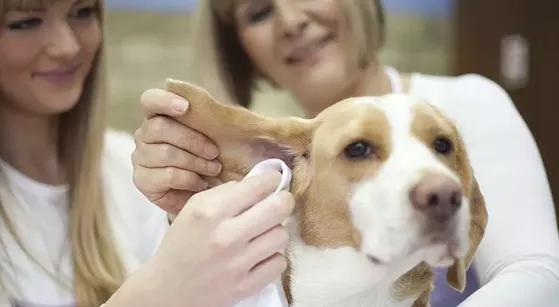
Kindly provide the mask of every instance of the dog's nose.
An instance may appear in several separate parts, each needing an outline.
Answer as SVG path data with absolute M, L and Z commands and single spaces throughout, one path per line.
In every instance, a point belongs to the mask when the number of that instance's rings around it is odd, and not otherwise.
M 448 221 L 455 213 L 461 205 L 462 201 L 462 194 L 461 189 L 457 182 L 448 176 L 442 175 L 435 174 L 426 176 L 417 184 L 412 189 L 410 195 L 411 202 L 414 208 L 426 214 L 428 218 L 443 223 Z

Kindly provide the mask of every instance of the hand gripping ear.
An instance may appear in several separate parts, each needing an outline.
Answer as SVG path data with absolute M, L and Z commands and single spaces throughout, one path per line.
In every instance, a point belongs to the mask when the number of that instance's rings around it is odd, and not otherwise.
M 168 79 L 166 83 L 166 90 L 182 97 L 189 101 L 190 106 L 188 111 L 176 119 L 181 123 L 207 136 L 214 141 L 221 151 L 218 160 L 223 164 L 222 171 L 218 176 L 219 181 L 239 180 L 247 174 L 254 165 L 266 159 L 275 158 L 283 159 L 289 166 L 293 156 L 304 151 L 308 142 L 310 127 L 309 122 L 302 119 L 292 118 L 267 118 L 241 107 L 221 103 L 215 100 L 207 91 L 200 87 L 183 81 Z

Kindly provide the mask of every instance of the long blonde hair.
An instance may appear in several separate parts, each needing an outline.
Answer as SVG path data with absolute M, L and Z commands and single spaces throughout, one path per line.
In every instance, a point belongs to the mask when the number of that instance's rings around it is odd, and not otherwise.
M 87 307 L 100 306 L 115 292 L 124 280 L 124 273 L 110 229 L 104 202 L 104 194 L 101 175 L 101 157 L 103 150 L 106 123 L 105 70 L 104 48 L 102 42 L 78 103 L 73 109 L 61 115 L 60 156 L 67 171 L 70 189 L 69 195 L 70 205 L 70 233 L 74 271 L 74 288 L 77 305 Z M 11 8 L 17 7 L 23 9 L 36 6 L 45 7 L 59 0 L 0 0 L 0 14 Z M 13 236 L 18 237 L 3 205 L 0 201 L 0 218 L 7 226 Z M 97 9 L 101 27 L 104 34 L 103 0 L 98 0 Z

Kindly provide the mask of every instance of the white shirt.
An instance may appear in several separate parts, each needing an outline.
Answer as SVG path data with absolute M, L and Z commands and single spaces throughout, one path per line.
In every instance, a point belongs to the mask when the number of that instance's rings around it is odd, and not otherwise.
M 0 180 L 0 198 L 19 236 L 26 248 L 44 267 L 52 272 L 60 272 L 64 285 L 55 282 L 49 275 L 26 256 L 8 233 L 5 225 L 1 225 L 0 234 L 5 245 L 0 248 L 0 253 L 3 269 L 1 273 L 10 296 L 4 291 L 0 306 L 9 306 L 10 301 L 17 301 L 18 306 L 74 306 L 72 255 L 68 236 L 69 216 L 68 185 L 52 186 L 35 181 L 24 175 L 0 159 L 0 169 L 3 176 Z M 104 179 L 105 197 L 107 212 L 117 248 L 128 275 L 154 253 L 168 227 L 167 217 L 166 213 L 150 202 L 133 185 L 132 174 L 131 154 L 135 147 L 132 137 L 125 133 L 108 130 L 106 139 L 102 173 Z M 11 191 L 5 188 L 9 184 Z
M 553 201 L 545 170 L 536 143 L 524 121 L 506 92 L 494 82 L 482 76 L 470 74 L 458 77 L 429 76 L 416 73 L 412 75 L 409 93 L 440 107 L 455 120 L 464 139 L 475 174 L 486 202 L 489 218 L 485 234 L 474 260 L 481 283 L 481 288 L 470 296 L 460 307 L 555 307 L 559 305 L 559 239 Z

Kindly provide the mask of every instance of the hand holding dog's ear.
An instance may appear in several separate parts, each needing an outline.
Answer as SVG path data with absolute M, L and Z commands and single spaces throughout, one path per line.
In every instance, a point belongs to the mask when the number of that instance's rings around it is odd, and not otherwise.
M 152 202 L 171 214 L 177 214 L 192 195 L 197 192 L 204 190 L 208 184 L 201 176 L 215 176 L 221 171 L 221 164 L 215 159 L 219 153 L 217 147 L 209 138 L 179 122 L 174 117 L 183 115 L 188 112 L 189 103 L 185 99 L 166 91 L 158 89 L 150 89 L 143 93 L 140 100 L 144 115 L 144 119 L 141 126 L 136 132 L 134 136 L 136 147 L 132 155 L 132 159 L 134 170 L 134 182 L 137 188 Z

